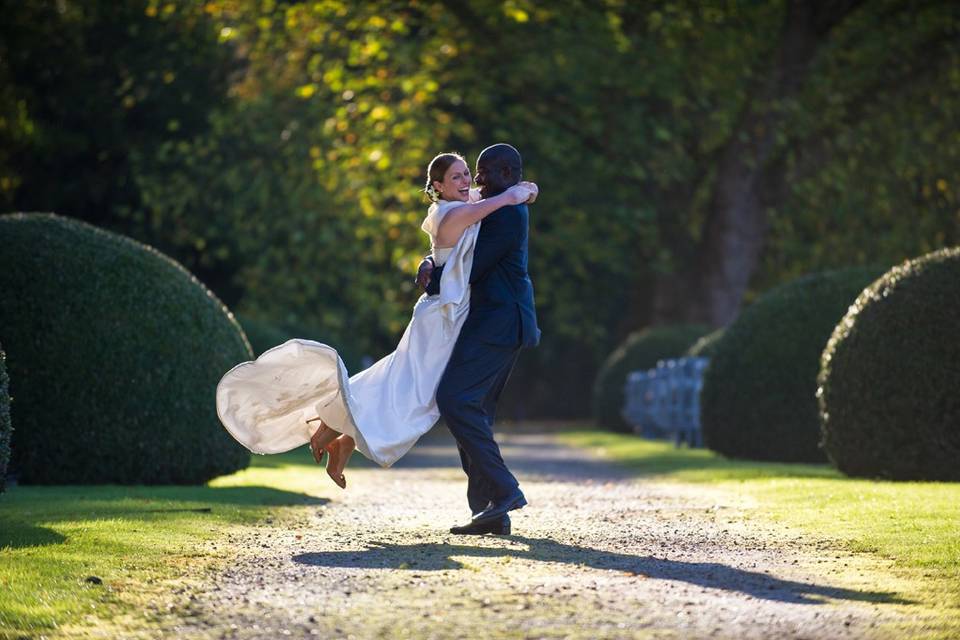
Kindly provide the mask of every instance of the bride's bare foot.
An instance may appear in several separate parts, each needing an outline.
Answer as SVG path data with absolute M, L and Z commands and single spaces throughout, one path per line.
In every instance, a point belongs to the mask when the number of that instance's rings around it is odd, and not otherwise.
M 341 434 L 331 429 L 321 421 L 319 427 L 311 437 L 309 442 L 311 451 L 317 464 L 321 464 L 324 452 L 328 445 Z M 319 418 L 307 421 L 308 423 Z
M 347 435 L 343 435 L 331 442 L 327 449 L 329 454 L 326 468 L 327 473 L 334 482 L 344 490 L 346 487 L 346 480 L 343 472 L 347 463 L 355 448 L 355 442 L 353 438 Z

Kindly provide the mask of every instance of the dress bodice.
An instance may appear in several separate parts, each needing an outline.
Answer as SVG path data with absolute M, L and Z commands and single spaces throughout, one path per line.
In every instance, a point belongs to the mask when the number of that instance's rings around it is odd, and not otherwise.
M 440 247 L 432 246 L 432 253 L 435 265 L 440 266 L 444 265 L 455 247 Z

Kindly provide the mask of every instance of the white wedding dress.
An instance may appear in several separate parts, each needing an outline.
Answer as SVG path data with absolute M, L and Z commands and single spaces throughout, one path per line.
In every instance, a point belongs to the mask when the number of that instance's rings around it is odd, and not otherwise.
M 440 417 L 434 396 L 469 308 L 470 290 L 469 279 L 480 222 L 467 228 L 454 248 L 444 249 L 435 247 L 440 220 L 461 202 L 439 201 L 430 208 L 421 228 L 430 235 L 436 264 L 444 264 L 440 295 L 422 295 L 414 307 L 412 317 L 394 352 L 351 377 L 334 347 L 306 339 L 293 339 L 267 350 L 255 360 L 241 363 L 226 373 L 216 388 L 217 415 L 228 432 L 251 452 L 263 454 L 284 452 L 307 443 L 320 423 L 306 420 L 319 416 L 330 428 L 354 438 L 358 452 L 386 468 L 401 458 Z M 471 190 L 471 202 L 477 198 L 476 190 Z

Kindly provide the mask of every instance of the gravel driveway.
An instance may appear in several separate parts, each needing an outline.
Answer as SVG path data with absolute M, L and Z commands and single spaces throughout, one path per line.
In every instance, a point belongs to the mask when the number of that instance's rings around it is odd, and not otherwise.
M 756 525 L 749 517 L 750 505 L 713 488 L 632 478 L 601 461 L 557 444 L 549 434 L 519 434 L 501 437 L 505 459 L 517 475 L 530 504 L 514 515 L 512 536 L 452 536 L 448 526 L 467 521 L 464 478 L 450 437 L 437 429 L 393 469 L 348 468 L 348 488 L 326 504 L 298 507 L 294 521 L 265 522 L 231 538 L 237 557 L 193 592 L 170 631 L 187 638 L 370 637 L 397 638 L 823 638 L 895 637 L 894 625 L 911 610 L 896 594 L 871 591 L 878 560 L 846 553 L 828 541 L 813 540 L 774 525 Z M 318 481 L 329 482 L 318 468 Z

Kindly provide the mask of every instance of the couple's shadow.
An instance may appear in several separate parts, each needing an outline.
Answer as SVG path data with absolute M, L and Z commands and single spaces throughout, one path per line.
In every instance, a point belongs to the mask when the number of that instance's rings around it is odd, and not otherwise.
M 863 591 L 780 579 L 768 574 L 744 570 L 718 563 L 688 562 L 610 552 L 579 546 L 562 544 L 546 538 L 531 538 L 515 535 L 504 538 L 526 546 L 492 547 L 439 543 L 399 544 L 371 542 L 366 550 L 305 553 L 294 556 L 294 562 L 316 566 L 353 568 L 381 568 L 418 571 L 461 569 L 464 565 L 455 557 L 507 557 L 545 562 L 562 563 L 627 573 L 652 579 L 679 581 L 706 588 L 743 593 L 759 599 L 798 604 L 821 604 L 830 599 L 906 604 L 911 603 L 891 592 Z

